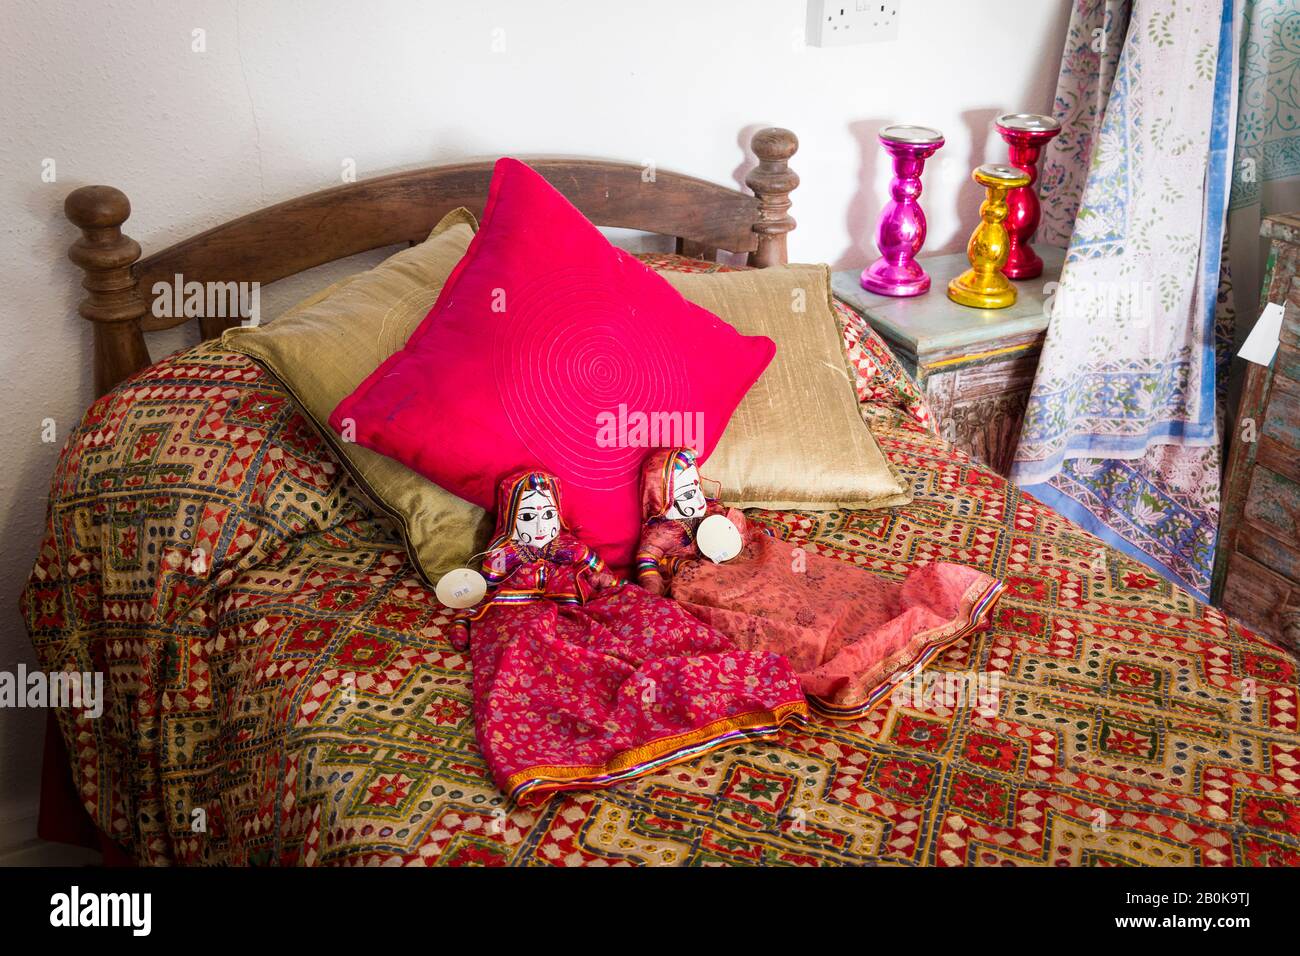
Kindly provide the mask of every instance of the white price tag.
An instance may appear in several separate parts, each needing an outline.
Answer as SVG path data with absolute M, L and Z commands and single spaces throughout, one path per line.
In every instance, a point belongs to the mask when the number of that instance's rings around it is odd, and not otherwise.
M 1270 365 L 1278 347 L 1284 309 L 1281 304 L 1269 303 L 1261 313 L 1238 354 L 1247 361 L 1264 366 Z
M 444 606 L 455 609 L 463 609 L 476 605 L 486 594 L 486 581 L 479 572 L 466 568 L 457 568 L 444 574 L 436 583 L 435 592 L 439 600 Z
M 716 564 L 730 560 L 740 553 L 743 543 L 740 533 L 734 524 L 723 514 L 715 514 L 705 518 L 699 525 L 696 535 L 696 542 L 702 554 Z

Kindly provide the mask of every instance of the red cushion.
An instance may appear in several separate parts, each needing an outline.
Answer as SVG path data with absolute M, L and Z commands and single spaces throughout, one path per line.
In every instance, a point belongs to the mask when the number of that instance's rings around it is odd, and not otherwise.
M 639 531 L 639 466 L 649 444 L 690 444 L 637 434 L 636 425 L 648 422 L 633 413 L 677 414 L 679 422 L 700 424 L 696 441 L 703 460 L 710 454 L 740 400 L 769 364 L 776 347 L 768 337 L 741 335 L 715 315 L 691 303 L 636 258 L 612 246 L 588 220 L 538 174 L 519 161 L 507 158 L 497 162 L 480 229 L 429 313 L 407 342 L 334 409 L 329 424 L 347 438 L 349 419 L 358 443 L 392 457 L 468 501 L 491 509 L 498 479 L 521 468 L 540 468 L 561 478 L 566 488 L 566 517 L 581 537 L 617 570 L 628 568 Z M 600 427 L 618 415 L 626 405 L 629 439 L 609 448 Z

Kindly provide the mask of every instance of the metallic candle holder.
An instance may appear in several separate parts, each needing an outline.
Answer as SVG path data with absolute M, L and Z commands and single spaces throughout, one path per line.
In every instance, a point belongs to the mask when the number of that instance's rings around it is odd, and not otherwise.
M 1007 197 L 1008 213 L 1005 224 L 1009 237 L 1009 256 L 1002 273 L 1012 280 L 1036 278 L 1042 274 L 1043 262 L 1030 245 L 1030 241 L 1040 222 L 1040 204 L 1034 188 L 1038 175 L 1037 162 L 1043 147 L 1061 132 L 1061 124 L 1051 117 L 1037 114 L 1016 113 L 999 116 L 995 122 L 996 129 L 1009 146 L 1009 163 L 1029 175 L 1029 185 L 1010 190 Z
M 891 198 L 882 211 L 876 234 L 876 245 L 882 256 L 861 273 L 860 283 L 863 288 L 874 293 L 897 297 L 916 296 L 929 290 L 931 279 L 914 258 L 926 239 L 926 220 L 918 200 L 922 190 L 920 177 L 926 159 L 943 146 L 945 139 L 939 131 L 924 126 L 896 125 L 884 128 L 879 134 L 879 142 L 892 157 L 894 173 L 890 188 Z
M 1029 175 L 1016 167 L 999 164 L 985 164 L 974 170 L 973 179 L 987 189 L 987 197 L 980 207 L 982 221 L 970 238 L 967 251 L 972 267 L 951 281 L 948 288 L 948 298 L 962 305 L 985 309 L 1007 308 L 1016 302 L 1016 289 L 1001 271 L 1007 260 L 1009 249 L 1008 231 L 1002 224 L 1008 213 L 1006 198 L 1008 190 L 1025 186 L 1029 181 Z

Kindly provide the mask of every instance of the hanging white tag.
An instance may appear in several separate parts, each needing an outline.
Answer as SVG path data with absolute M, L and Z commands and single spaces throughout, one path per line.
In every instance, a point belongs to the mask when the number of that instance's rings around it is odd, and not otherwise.
M 724 514 L 715 514 L 705 518 L 697 528 L 696 541 L 701 553 L 716 564 L 730 560 L 739 554 L 743 544 L 740 533 L 734 524 Z
M 458 568 L 445 573 L 438 581 L 435 588 L 437 598 L 444 606 L 455 609 L 464 609 L 475 605 L 484 597 L 487 587 L 485 579 L 479 572 L 466 568 Z
M 1270 366 L 1278 347 L 1284 310 L 1283 304 L 1268 303 L 1260 315 L 1237 355 L 1250 362 L 1264 366 Z

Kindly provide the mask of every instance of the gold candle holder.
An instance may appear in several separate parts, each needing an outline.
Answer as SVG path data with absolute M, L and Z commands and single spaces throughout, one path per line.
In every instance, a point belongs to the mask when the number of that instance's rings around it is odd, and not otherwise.
M 1000 271 L 1007 261 L 1010 250 L 1008 233 L 1003 223 L 1008 213 L 1006 197 L 1009 190 L 1027 185 L 1030 181 L 1029 175 L 1016 167 L 1002 164 L 985 164 L 974 170 L 973 179 L 987 190 L 987 196 L 980 208 L 981 222 L 970 238 L 967 251 L 972 267 L 950 282 L 948 288 L 948 298 L 962 305 L 985 309 L 1009 308 L 1016 300 L 1016 289 Z

